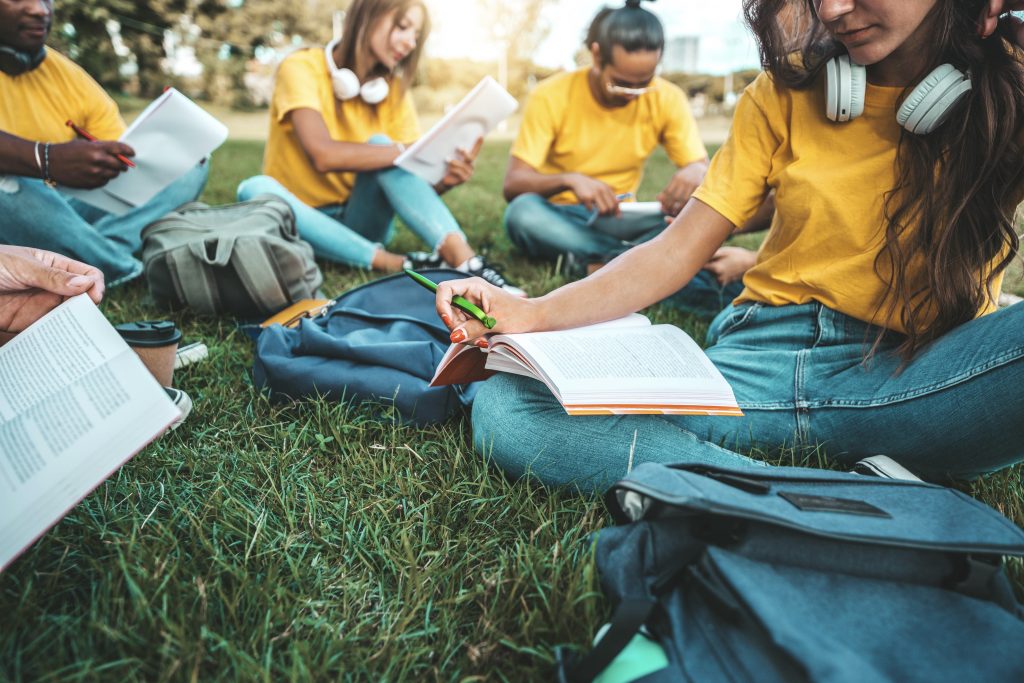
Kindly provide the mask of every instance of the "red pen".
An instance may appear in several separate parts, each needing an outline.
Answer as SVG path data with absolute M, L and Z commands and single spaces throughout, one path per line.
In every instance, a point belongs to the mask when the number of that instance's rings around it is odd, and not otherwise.
M 97 141 L 97 138 L 75 124 L 71 120 L 67 120 L 66 125 L 71 128 L 77 135 L 90 141 Z M 117 154 L 117 158 L 123 163 L 132 168 L 136 168 L 136 164 L 123 155 Z

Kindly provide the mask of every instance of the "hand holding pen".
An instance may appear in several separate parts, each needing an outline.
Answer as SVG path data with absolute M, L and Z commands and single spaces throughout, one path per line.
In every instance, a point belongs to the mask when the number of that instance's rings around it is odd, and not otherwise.
M 618 215 L 619 211 L 618 207 L 619 201 L 613 188 L 604 182 L 579 173 L 569 174 L 566 183 L 569 189 L 573 192 L 581 203 L 590 211 L 602 216 Z
M 129 158 L 135 155 L 134 149 L 124 143 L 113 141 L 72 140 L 66 143 L 35 143 L 32 150 L 40 175 L 43 179 L 69 187 L 87 189 L 92 189 L 102 186 L 128 168 L 128 164 L 132 164 Z

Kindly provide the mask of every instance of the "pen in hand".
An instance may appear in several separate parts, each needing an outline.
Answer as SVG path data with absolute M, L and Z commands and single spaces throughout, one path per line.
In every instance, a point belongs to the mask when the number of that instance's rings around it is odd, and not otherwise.
M 67 120 L 66 125 L 72 129 L 76 134 L 85 139 L 91 141 L 97 141 L 97 139 L 87 131 L 73 123 L 71 120 Z M 134 169 L 137 165 L 123 155 L 117 153 L 116 157 L 127 166 Z
M 591 227 L 600 216 L 600 210 L 596 208 L 591 212 L 584 226 Z M 630 192 L 615 195 L 618 202 L 633 198 L 633 194 Z
M 451 303 L 475 318 L 488 329 L 492 329 L 497 323 L 496 319 L 487 315 L 484 311 L 474 304 L 461 296 L 457 295 L 452 298 Z M 410 269 L 404 269 L 405 274 L 424 287 L 432 292 L 436 293 L 437 285 L 429 279 Z

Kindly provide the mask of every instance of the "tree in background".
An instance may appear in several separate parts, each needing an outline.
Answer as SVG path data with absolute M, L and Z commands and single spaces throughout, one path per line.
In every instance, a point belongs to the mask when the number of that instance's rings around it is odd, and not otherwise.
M 500 51 L 498 70 L 498 80 L 514 97 L 521 98 L 527 94 L 533 67 L 532 55 L 550 31 L 550 26 L 541 20 L 542 7 L 556 4 L 558 0 L 480 0 L 490 21 L 489 32 Z
M 121 72 L 122 59 L 116 54 L 112 38 L 107 28 L 109 22 L 116 21 L 115 16 L 127 16 L 135 9 L 132 0 L 69 0 L 57 3 L 54 9 L 54 22 L 48 44 L 71 57 L 107 89 L 118 91 L 123 90 L 124 80 Z
M 261 48 L 284 49 L 306 45 L 324 45 L 331 37 L 333 12 L 349 4 L 320 0 L 300 0 L 292 2 L 277 0 L 200 0 L 194 15 L 194 21 L 201 31 L 202 39 L 196 47 L 197 55 L 204 68 L 202 91 L 206 98 L 242 109 L 254 106 L 245 78 L 250 60 L 254 59 Z

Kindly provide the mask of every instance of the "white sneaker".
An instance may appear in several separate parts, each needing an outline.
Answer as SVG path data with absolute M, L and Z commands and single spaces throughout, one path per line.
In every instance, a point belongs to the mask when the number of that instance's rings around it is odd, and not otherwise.
M 525 297 L 526 294 L 524 290 L 509 283 L 504 276 L 496 266 L 487 262 L 483 256 L 475 255 L 457 268 L 472 276 L 479 277 L 491 284 L 501 288 L 510 293 L 516 296 Z
M 180 416 L 170 425 L 170 430 L 174 430 L 182 424 L 191 412 L 192 406 L 192 402 L 188 394 L 179 389 L 168 387 L 164 387 L 165 392 L 180 412 Z
M 875 455 L 863 459 L 854 464 L 853 471 L 860 474 L 884 478 L 911 481 L 923 481 L 923 480 L 889 457 L 884 455 Z

